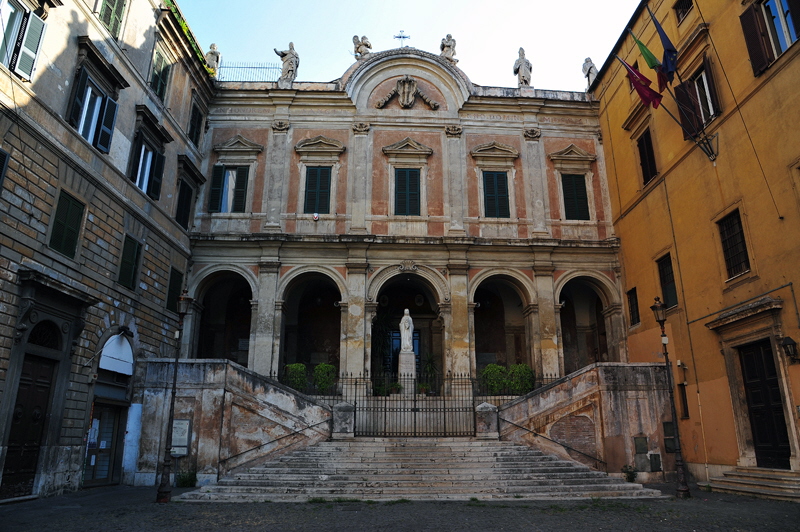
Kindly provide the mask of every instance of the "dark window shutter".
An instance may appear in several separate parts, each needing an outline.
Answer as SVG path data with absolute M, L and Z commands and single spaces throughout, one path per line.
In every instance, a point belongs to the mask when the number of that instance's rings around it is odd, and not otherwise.
M 246 198 L 248 179 L 248 175 L 249 171 L 248 167 L 237 167 L 236 180 L 234 188 L 234 193 L 231 211 L 239 213 L 245 212 Z
M 87 69 L 82 67 L 77 77 L 75 92 L 75 96 L 72 104 L 72 108 L 70 114 L 69 121 L 72 126 L 77 128 L 80 124 L 80 120 L 83 108 L 86 89 L 89 77 Z
M 118 105 L 115 101 L 110 98 L 105 98 L 105 105 L 101 122 L 97 137 L 96 147 L 103 153 L 109 153 L 115 122 Z
M 19 47 L 15 51 L 11 67 L 18 74 L 24 78 L 30 80 L 32 76 L 36 62 L 36 60 L 43 38 L 46 27 L 45 22 L 35 14 L 29 12 L 27 21 L 23 27 L 24 31 Z
M 190 185 L 189 186 L 185 180 L 180 180 L 178 195 L 177 206 L 175 217 L 176 221 L 185 229 L 188 229 L 189 220 L 191 213 L 193 191 Z
M 160 197 L 160 193 L 162 184 L 165 161 L 165 155 L 154 151 L 153 156 L 153 161 L 151 167 L 151 174 L 148 181 L 148 185 L 146 194 L 154 200 L 158 200 Z
M 564 198 L 565 211 L 564 216 L 566 220 L 590 220 L 590 215 L 588 205 L 588 199 L 584 175 L 562 174 L 562 186 Z
M 124 241 L 120 266 L 118 282 L 129 289 L 134 289 L 136 281 L 136 272 L 140 254 L 141 244 L 131 237 L 126 235 Z
M 716 88 L 716 84 L 711 63 L 708 57 L 705 55 L 703 62 L 703 67 L 706 77 L 708 85 L 709 95 L 712 103 L 714 115 L 719 115 L 722 110 L 720 102 Z
M 408 215 L 408 196 L 407 192 L 408 188 L 408 169 L 396 169 L 395 172 L 396 177 L 395 190 L 395 215 Z
M 495 172 L 483 172 L 484 184 L 484 194 L 485 216 L 488 217 L 497 217 L 497 201 L 495 191 L 496 191 Z
M 331 167 L 323 167 L 319 169 L 319 176 L 318 201 L 317 212 L 321 214 L 330 214 L 330 202 L 331 180 Z
M 194 145 L 199 147 L 203 117 L 201 111 L 197 105 L 193 105 L 192 108 L 189 127 L 189 136 L 190 140 Z
M 225 166 L 221 165 L 215 165 L 213 168 L 209 196 L 208 213 L 214 213 L 221 212 L 222 191 L 225 179 Z
M 677 291 L 670 253 L 657 260 L 660 282 L 662 290 L 662 298 L 665 305 L 669 308 L 678 305 Z
M 740 20 L 743 30 L 744 37 L 754 74 L 756 76 L 760 75 L 771 63 L 774 59 L 774 53 L 768 35 L 760 3 L 754 3 L 740 16 Z
M 675 87 L 675 94 L 679 109 L 680 118 L 683 129 L 684 140 L 696 136 L 702 129 L 702 123 L 693 81 L 688 81 Z
M 497 196 L 497 217 L 502 218 L 510 218 L 509 203 L 508 184 L 507 173 L 505 172 L 496 172 Z
M 420 169 L 408 169 L 408 187 L 407 191 L 408 211 L 408 215 L 420 215 Z
M 650 131 L 647 128 L 642 135 L 637 139 L 637 143 L 640 159 L 640 163 L 643 174 L 643 181 L 645 185 L 658 174 L 655 162 L 655 158 Z
M 183 284 L 183 273 L 171 267 L 166 303 L 166 309 L 175 312 L 178 310 L 178 299 L 180 295 Z
M 4 150 L 0 149 L 0 190 L 3 184 L 7 169 L 10 158 L 10 154 Z
M 63 254 L 74 259 L 79 233 L 84 211 L 84 205 L 70 195 L 62 191 L 56 210 L 50 242 L 50 247 Z
M 308 167 L 306 173 L 306 193 L 305 198 L 304 213 L 309 214 L 317 213 L 317 203 L 319 183 L 319 172 L 320 168 L 314 167 Z
M 141 133 L 137 132 L 134 137 L 134 141 L 130 159 L 131 163 L 130 162 L 129 178 L 135 183 L 137 182 L 139 169 L 141 165 L 142 151 L 142 146 L 143 142 Z
M 785 0 L 791 15 L 793 26 L 795 30 L 795 34 L 800 38 L 800 0 Z

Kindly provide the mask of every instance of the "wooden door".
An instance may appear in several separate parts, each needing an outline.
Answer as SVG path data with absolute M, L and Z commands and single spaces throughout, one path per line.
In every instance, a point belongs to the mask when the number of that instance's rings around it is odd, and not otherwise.
M 787 427 L 784 416 L 782 396 L 770 341 L 765 340 L 741 347 L 739 351 L 746 396 L 753 435 L 753 440 L 758 467 L 786 469 L 790 469 L 790 448 Z
M 119 476 L 116 467 L 117 462 L 116 457 L 117 451 L 120 446 L 120 407 L 109 405 L 94 404 L 90 427 L 87 439 L 87 450 L 84 471 L 84 485 L 89 486 L 109 484 L 117 482 Z

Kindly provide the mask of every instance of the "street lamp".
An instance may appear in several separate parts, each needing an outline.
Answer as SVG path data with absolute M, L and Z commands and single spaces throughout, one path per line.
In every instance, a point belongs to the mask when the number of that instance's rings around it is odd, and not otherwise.
M 691 494 L 686 479 L 686 474 L 684 464 L 682 458 L 681 447 L 678 423 L 676 412 L 672 378 L 672 372 L 667 349 L 668 339 L 665 333 L 666 312 L 667 306 L 656 296 L 654 305 L 650 307 L 654 314 L 655 320 L 660 324 L 663 350 L 667 375 L 670 404 L 673 423 L 674 437 L 675 441 L 674 448 L 675 462 L 677 474 L 677 489 L 676 494 L 677 498 L 683 499 L 690 498 Z
M 177 311 L 179 316 L 178 327 L 175 333 L 176 345 L 173 372 L 173 376 L 171 397 L 167 428 L 165 451 L 163 460 L 161 481 L 158 488 L 156 502 L 159 503 L 168 503 L 171 499 L 172 486 L 170 481 L 172 457 L 171 459 L 172 438 L 176 393 L 178 369 L 181 347 L 181 338 L 183 327 L 183 321 L 186 314 L 193 299 L 188 296 L 187 290 L 183 290 L 177 301 Z

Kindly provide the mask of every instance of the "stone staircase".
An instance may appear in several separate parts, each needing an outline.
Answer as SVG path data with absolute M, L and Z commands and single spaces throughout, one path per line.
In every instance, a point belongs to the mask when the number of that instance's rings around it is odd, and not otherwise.
M 709 484 L 712 491 L 738 494 L 756 497 L 800 502 L 800 471 L 746 467 L 738 467 L 731 471 L 724 472 L 722 477 L 711 478 Z
M 348 441 L 323 442 L 284 456 L 277 460 L 233 474 L 212 485 L 182 495 L 176 499 L 187 501 L 221 501 L 228 502 L 283 501 L 305 502 L 312 498 L 378 500 L 425 500 L 518 499 L 645 498 L 662 497 L 660 492 L 608 476 L 576 462 L 563 460 L 526 446 L 509 442 L 479 440 L 468 438 L 359 438 Z

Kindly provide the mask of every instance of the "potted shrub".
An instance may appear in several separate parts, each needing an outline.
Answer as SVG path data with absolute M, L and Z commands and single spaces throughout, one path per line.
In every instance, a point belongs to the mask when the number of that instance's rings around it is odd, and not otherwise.
M 303 392 L 307 386 L 307 377 L 305 364 L 301 363 L 297 363 L 293 364 L 285 365 L 285 384 L 290 387 L 298 391 Z
M 507 371 L 505 367 L 494 363 L 492 364 L 488 364 L 481 373 L 480 377 L 481 383 L 488 395 L 499 395 L 504 391 L 507 386 Z
M 325 363 L 321 363 L 314 368 L 313 375 L 313 382 L 317 393 L 324 394 L 332 393 L 331 389 L 333 388 L 336 380 L 336 369 L 333 365 Z
M 508 390 L 511 394 L 518 395 L 525 395 L 534 389 L 535 385 L 535 375 L 532 369 L 527 364 L 514 364 L 508 370 Z

